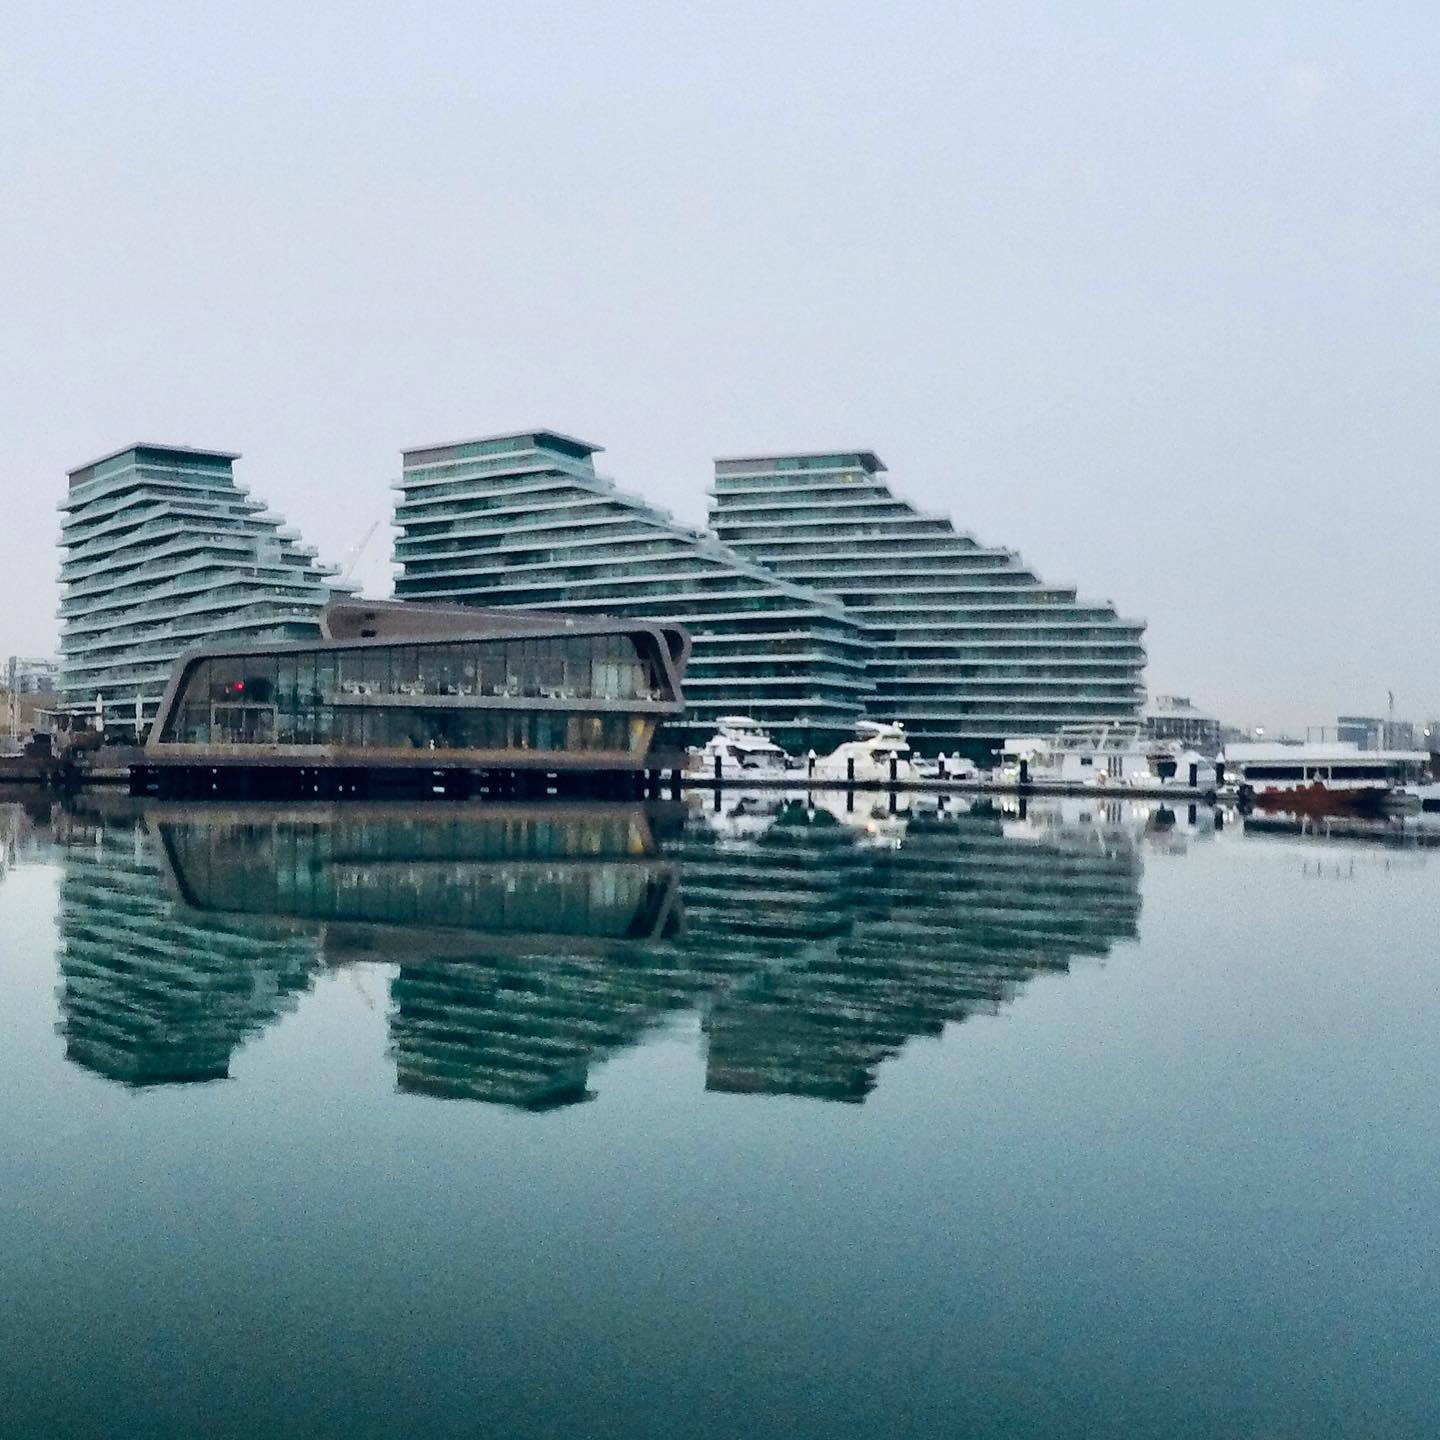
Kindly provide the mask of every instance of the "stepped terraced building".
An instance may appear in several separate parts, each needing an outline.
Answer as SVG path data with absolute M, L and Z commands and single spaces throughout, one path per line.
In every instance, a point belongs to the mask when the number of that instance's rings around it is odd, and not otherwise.
M 125 729 L 135 724 L 138 704 L 142 730 L 150 724 L 177 655 L 198 642 L 243 643 L 298 640 L 318 635 L 318 614 L 337 585 L 299 536 L 233 478 L 234 453 L 137 443 L 70 472 L 62 517 L 61 692 L 66 705 L 90 709 L 99 697 L 108 727 Z
M 1079 600 L 1074 589 L 1042 582 L 1012 551 L 983 545 L 942 515 L 924 512 L 893 494 L 883 476 L 886 468 L 872 451 L 717 459 L 710 516 L 716 535 L 736 552 L 789 581 L 835 596 L 864 627 L 870 645 L 871 717 L 903 722 L 920 753 L 961 752 L 983 761 L 1005 737 L 1052 732 L 1060 726 L 1134 720 L 1143 698 L 1143 622 L 1120 618 L 1110 603 Z
M 595 447 L 550 431 L 530 431 L 405 452 L 396 511 L 399 598 L 491 605 L 591 610 L 684 624 L 696 642 L 687 680 L 687 722 L 678 738 L 690 743 L 706 739 L 723 713 L 751 714 L 791 752 L 832 748 L 860 718 L 902 721 L 921 754 L 967 754 L 985 761 L 1006 737 L 1053 731 L 1063 725 L 1134 721 L 1143 696 L 1143 624 L 1036 577 L 1012 551 L 988 546 L 890 493 L 879 458 L 866 451 L 717 460 L 709 532 L 687 527 L 595 472 Z
M 597 612 L 684 624 L 694 646 L 685 680 L 686 720 L 675 728 L 681 741 L 703 743 L 722 714 L 744 712 L 769 727 L 788 749 L 829 748 L 851 732 L 867 701 L 867 648 L 860 624 L 836 599 L 781 577 L 599 476 L 592 460 L 600 448 L 543 429 L 407 451 L 398 482 L 396 559 L 403 569 L 395 586 L 398 599 Z

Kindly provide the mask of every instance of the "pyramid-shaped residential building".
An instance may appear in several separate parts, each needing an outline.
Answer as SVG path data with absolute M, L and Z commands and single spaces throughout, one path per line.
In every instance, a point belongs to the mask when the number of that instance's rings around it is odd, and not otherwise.
M 141 737 L 152 721 L 175 660 L 185 649 L 203 642 L 243 644 L 308 638 L 319 634 L 319 613 L 338 585 L 297 533 L 233 478 L 234 453 L 137 443 L 70 472 L 62 510 L 61 693 L 68 706 L 87 709 L 98 704 L 110 730 L 137 728 Z

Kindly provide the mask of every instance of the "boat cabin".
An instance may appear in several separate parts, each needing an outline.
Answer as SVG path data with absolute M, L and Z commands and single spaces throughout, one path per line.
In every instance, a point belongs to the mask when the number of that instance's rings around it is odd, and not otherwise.
M 1006 740 L 1001 753 L 1000 772 L 1005 779 L 1018 779 L 1022 762 L 1030 782 L 1103 785 L 1150 784 L 1156 778 L 1151 766 L 1149 747 L 1137 724 L 1115 724 L 1063 727 L 1052 737 L 1015 737 Z
M 1220 756 L 1227 778 L 1238 785 L 1242 794 L 1261 796 L 1321 791 L 1337 794 L 1372 792 L 1378 796 L 1400 787 L 1418 783 L 1431 759 L 1427 752 L 1400 750 L 1362 750 L 1351 741 L 1301 744 L 1250 743 L 1230 744 Z
M 814 769 L 815 777 L 867 784 L 889 781 L 911 782 L 915 777 L 916 771 L 908 738 L 899 722 L 860 721 L 856 729 L 856 738 L 842 744 L 829 755 L 818 760 Z

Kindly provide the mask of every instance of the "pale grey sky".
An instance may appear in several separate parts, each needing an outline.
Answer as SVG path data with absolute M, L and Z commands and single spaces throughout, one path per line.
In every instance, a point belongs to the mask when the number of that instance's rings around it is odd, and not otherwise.
M 606 445 L 602 464 L 621 481 L 698 520 L 714 454 L 855 444 L 879 451 L 898 490 L 1149 623 L 1151 689 L 1179 689 L 1237 721 L 1302 724 L 1357 709 L 1440 713 L 1436 629 L 1440 230 L 1440 19 L 1432 6 L 1328 4 L 716 3 L 147 4 L 0 3 L 0 654 L 54 647 L 56 510 L 66 469 L 136 438 L 240 449 L 239 475 L 336 560 L 388 509 L 402 446 L 543 423 Z M 387 575 L 383 531 L 364 578 Z

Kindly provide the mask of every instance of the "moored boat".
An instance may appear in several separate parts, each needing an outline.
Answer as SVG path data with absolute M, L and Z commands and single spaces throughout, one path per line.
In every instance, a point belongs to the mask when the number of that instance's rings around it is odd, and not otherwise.
M 741 715 L 718 716 L 716 734 L 702 747 L 692 752 L 692 767 L 707 775 L 714 773 L 716 761 L 720 762 L 723 771 L 741 771 L 750 777 L 783 775 L 789 766 L 790 757 L 753 718 Z
M 1099 787 L 1153 785 L 1157 780 L 1146 742 L 1136 724 L 1119 722 L 1107 724 L 1063 727 L 1052 736 L 1011 737 L 1005 741 L 996 775 L 1002 782 L 1013 783 L 1082 785 Z
M 901 723 L 862 721 L 857 726 L 856 739 L 843 743 L 831 754 L 816 761 L 814 773 L 817 778 L 862 784 L 886 782 L 910 783 L 916 779 L 917 772 L 908 738 Z
M 947 757 L 943 755 L 934 760 L 915 757 L 913 761 L 917 778 L 923 781 L 974 781 L 980 779 L 980 773 L 973 760 L 960 756 Z
M 1309 813 L 1326 813 L 1381 809 L 1395 795 L 1417 785 L 1428 764 L 1429 754 L 1419 751 L 1364 751 L 1349 742 L 1309 742 L 1302 744 L 1233 744 L 1226 747 L 1221 758 L 1228 778 L 1235 783 L 1240 801 L 1264 808 Z
M 1176 741 L 1152 741 L 1147 752 L 1152 774 L 1161 787 L 1172 787 L 1209 792 L 1217 787 L 1217 768 L 1215 762 L 1196 750 L 1188 748 Z

